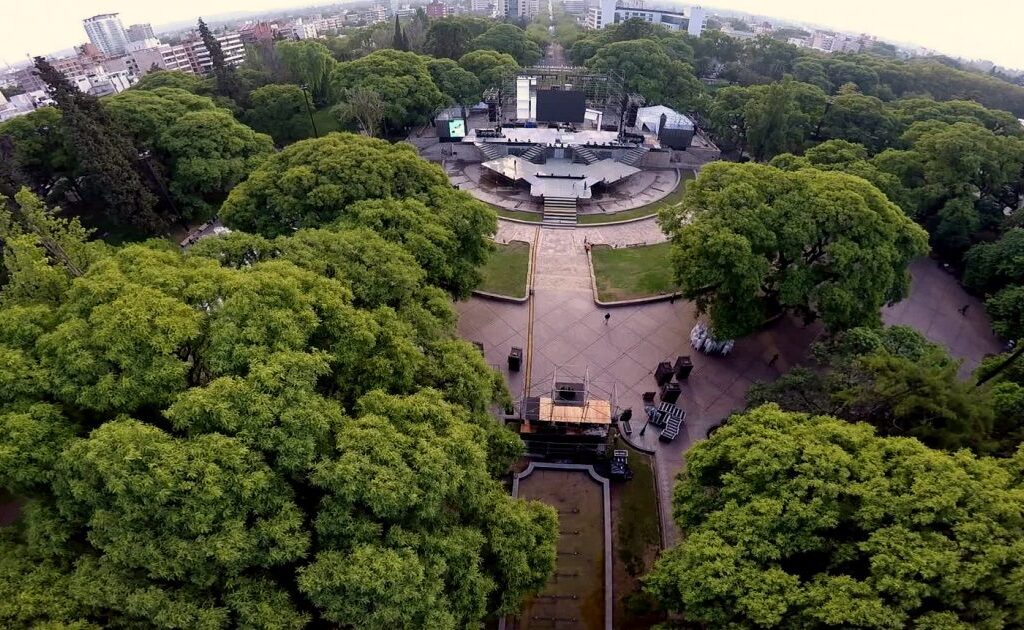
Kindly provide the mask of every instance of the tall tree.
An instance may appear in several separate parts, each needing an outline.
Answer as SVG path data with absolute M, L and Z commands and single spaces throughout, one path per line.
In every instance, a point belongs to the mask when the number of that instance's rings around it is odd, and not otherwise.
M 113 126 L 95 97 L 83 93 L 74 86 L 43 57 L 36 57 L 35 64 L 39 77 L 47 86 L 47 91 L 62 114 L 62 120 L 76 154 L 80 157 L 79 167 L 84 178 L 83 188 L 94 204 L 96 212 L 103 212 L 112 223 L 132 227 L 150 233 L 162 231 L 168 224 L 167 218 L 156 212 L 156 199 L 148 188 L 139 172 L 140 164 L 139 154 L 120 130 Z
M 401 51 L 408 51 L 409 49 L 408 43 L 403 32 L 398 15 L 396 13 L 394 25 L 394 32 L 392 44 L 392 48 Z
M 485 32 L 472 40 L 470 46 L 472 50 L 488 49 L 511 55 L 520 65 L 529 66 L 541 59 L 543 53 L 538 45 L 527 37 L 525 31 L 512 24 L 498 24 L 490 28 Z
M 445 104 L 445 99 L 431 78 L 427 64 L 429 58 L 415 53 L 384 49 L 350 62 L 339 64 L 332 77 L 331 86 L 335 94 L 341 95 L 356 89 L 372 90 L 379 94 L 386 106 L 385 122 L 389 131 L 397 131 L 409 126 L 426 123 L 438 108 Z
M 691 448 L 674 493 L 674 515 L 686 539 L 663 554 L 644 584 L 669 610 L 683 614 L 689 622 L 715 627 L 834 628 L 1008 628 L 1024 622 L 1024 602 L 1019 595 L 1024 566 L 1024 525 L 1018 515 L 1024 510 L 1024 448 L 1007 460 L 981 459 L 965 452 L 950 454 L 929 449 L 916 440 L 877 437 L 871 427 L 820 416 L 786 413 L 771 404 L 732 418 L 709 439 Z
M 387 105 L 376 91 L 364 88 L 358 88 L 351 90 L 347 90 L 342 96 L 342 100 L 330 111 L 344 124 L 355 122 L 363 135 L 374 137 L 380 132 L 387 112 Z
M 322 42 L 307 40 L 301 41 L 281 41 L 276 43 L 276 49 L 283 64 L 296 82 L 307 86 L 311 92 L 313 98 L 319 107 L 329 101 L 331 75 L 337 65 L 328 48 Z
M 205 23 L 202 18 L 198 18 L 198 30 L 204 46 L 210 55 L 211 69 L 215 82 L 217 93 L 240 103 L 245 95 L 240 92 L 238 80 L 234 68 L 228 65 L 221 45 Z
M 685 296 L 695 300 L 700 311 L 707 312 L 719 338 L 739 337 L 758 330 L 767 319 L 788 310 L 809 320 L 820 317 L 831 330 L 879 323 L 881 305 L 903 298 L 909 287 L 908 262 L 927 251 L 927 235 L 875 187 L 863 179 L 841 173 L 806 169 L 790 172 L 756 164 L 715 163 L 707 166 L 688 188 L 684 203 L 661 214 L 662 225 L 674 243 L 674 266 Z

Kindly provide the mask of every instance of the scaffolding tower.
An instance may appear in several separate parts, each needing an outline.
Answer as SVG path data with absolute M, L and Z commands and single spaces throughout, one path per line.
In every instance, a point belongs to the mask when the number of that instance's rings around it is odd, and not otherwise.
M 583 91 L 587 108 L 602 112 L 604 120 L 618 122 L 618 130 L 622 131 L 625 112 L 629 102 L 639 97 L 628 92 L 623 76 L 614 71 L 596 72 L 584 67 L 566 66 L 535 66 L 504 73 L 497 85 L 490 86 L 484 92 L 484 101 L 494 115 L 494 123 L 504 123 L 516 121 L 526 122 L 517 116 L 517 79 L 528 77 L 534 81 L 537 90 L 556 89 Z

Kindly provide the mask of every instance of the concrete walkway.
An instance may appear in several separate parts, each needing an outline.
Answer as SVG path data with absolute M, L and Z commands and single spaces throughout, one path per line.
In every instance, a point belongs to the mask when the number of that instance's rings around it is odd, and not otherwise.
M 584 243 L 623 246 L 666 241 L 654 218 L 626 224 L 554 229 L 499 220 L 498 241 L 523 240 L 536 246 L 532 300 L 526 304 L 505 303 L 477 298 L 458 304 L 460 334 L 466 339 L 482 342 L 487 360 L 505 375 L 514 397 L 549 390 L 555 374 L 567 370 L 588 371 L 595 396 L 611 398 L 619 408 L 633 408 L 634 415 L 632 440 L 654 451 L 663 526 L 669 545 L 678 540 L 679 533 L 671 520 L 671 497 L 675 478 L 685 464 L 685 452 L 728 415 L 745 407 L 745 396 L 752 383 L 772 380 L 805 358 L 809 346 L 821 333 L 819 326 L 805 327 L 788 317 L 740 341 L 729 358 L 709 357 L 691 350 L 688 335 L 697 318 L 694 305 L 685 300 L 603 309 L 594 304 Z M 1000 350 L 980 304 L 968 297 L 954 278 L 938 269 L 932 261 L 922 260 L 911 266 L 914 281 L 910 298 L 882 312 L 885 323 L 914 325 L 932 340 L 946 344 L 953 355 L 964 360 L 964 371 L 972 368 L 984 355 Z M 642 393 L 657 390 L 653 375 L 659 361 L 673 361 L 680 355 L 690 355 L 695 368 L 683 386 L 679 405 L 688 413 L 684 429 L 676 440 L 668 444 L 658 440 L 659 429 L 652 427 L 639 436 L 644 423 Z M 528 385 L 522 372 L 509 374 L 504 363 L 511 346 L 528 349 L 532 330 L 532 366 Z M 973 304 L 964 318 L 956 311 L 964 303 Z M 772 366 L 767 365 L 775 354 L 780 356 Z

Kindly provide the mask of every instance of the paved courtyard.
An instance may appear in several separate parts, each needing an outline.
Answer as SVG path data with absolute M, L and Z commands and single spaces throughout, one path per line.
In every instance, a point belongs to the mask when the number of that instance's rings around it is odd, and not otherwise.
M 745 406 L 745 394 L 753 382 L 773 379 L 801 360 L 821 330 L 787 318 L 750 337 L 742 339 L 729 357 L 709 357 L 691 350 L 688 335 L 697 318 L 693 305 L 683 299 L 607 309 L 594 303 L 584 242 L 620 246 L 638 243 L 652 244 L 666 240 L 653 219 L 614 226 L 577 227 L 573 230 L 546 229 L 501 220 L 496 241 L 525 240 L 536 247 L 532 305 L 473 298 L 458 305 L 462 337 L 483 343 L 486 359 L 506 376 L 514 398 L 550 390 L 555 372 L 589 372 L 595 394 L 604 393 L 621 408 L 632 407 L 634 414 L 632 441 L 655 451 L 663 522 L 670 544 L 679 534 L 670 521 L 671 488 L 688 448 L 730 413 Z M 910 299 L 883 311 L 885 323 L 914 325 L 932 340 L 946 344 L 954 355 L 963 359 L 965 373 L 987 354 L 999 351 L 1000 345 L 991 332 L 981 305 L 965 294 L 955 279 L 926 259 L 913 264 L 914 284 Z M 653 373 L 659 361 L 674 361 L 678 355 L 690 355 L 695 367 L 683 387 L 679 405 L 688 413 L 683 432 L 673 443 L 660 443 L 656 427 L 638 435 L 643 423 L 642 393 L 657 390 Z M 528 388 L 523 372 L 508 374 L 505 361 L 511 346 L 527 349 L 532 312 L 532 363 Z M 973 304 L 964 317 L 957 310 L 965 303 Z M 776 353 L 780 356 L 773 366 L 767 365 Z

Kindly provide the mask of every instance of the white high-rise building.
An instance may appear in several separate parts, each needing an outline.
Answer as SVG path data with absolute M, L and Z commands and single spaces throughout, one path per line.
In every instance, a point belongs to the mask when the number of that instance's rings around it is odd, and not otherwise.
M 695 37 L 700 37 L 706 22 L 706 12 L 701 6 L 695 6 L 691 8 L 687 29 L 688 35 Z
M 128 41 L 126 32 L 117 13 L 93 16 L 82 21 L 90 41 L 105 55 L 110 56 L 120 56 L 125 54 Z
M 586 27 L 594 29 L 599 29 L 631 19 L 639 19 L 647 22 L 661 25 L 671 30 L 686 30 L 691 36 L 699 37 L 702 31 L 706 16 L 705 11 L 700 7 L 692 7 L 688 15 L 680 11 L 675 11 L 645 8 L 642 1 L 630 0 L 599 0 L 598 4 L 590 6 L 586 19 Z

